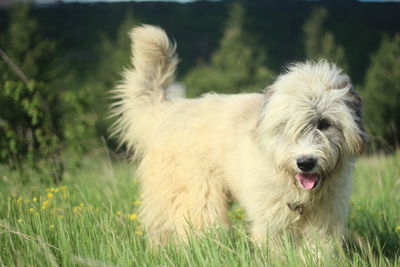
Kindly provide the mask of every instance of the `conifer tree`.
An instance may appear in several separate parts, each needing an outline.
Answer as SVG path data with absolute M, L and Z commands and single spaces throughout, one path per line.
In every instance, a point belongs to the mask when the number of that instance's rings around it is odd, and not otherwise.
M 111 35 L 101 35 L 99 45 L 96 49 L 99 60 L 97 67 L 93 71 L 83 87 L 79 92 L 80 96 L 73 92 L 70 94 L 71 98 L 80 97 L 76 101 L 83 103 L 75 107 L 79 110 L 79 120 L 86 126 L 84 130 L 80 127 L 76 130 L 76 124 L 69 124 L 68 126 L 72 133 L 80 132 L 81 138 L 87 138 L 91 136 L 105 137 L 108 136 L 108 128 L 111 123 L 108 119 L 108 109 L 109 103 L 108 92 L 114 88 L 121 79 L 121 74 L 126 67 L 128 67 L 131 61 L 130 52 L 130 47 L 131 41 L 128 33 L 136 25 L 132 10 L 128 10 L 120 25 L 116 30 L 116 33 Z M 93 129 L 93 133 L 88 134 L 86 129 Z M 76 139 L 78 136 L 71 136 Z M 113 146 L 110 143 L 108 145 Z
M 348 65 L 346 61 L 345 56 L 344 50 L 342 46 L 336 43 L 334 36 L 331 32 L 324 30 L 324 24 L 328 16 L 328 11 L 324 8 L 317 8 L 312 11 L 311 15 L 303 27 L 305 43 L 305 52 L 308 59 L 314 60 L 318 60 L 322 58 L 326 59 L 337 64 L 346 71 L 348 71 Z
M 210 64 L 201 64 L 188 73 L 184 80 L 188 90 L 188 97 L 194 97 L 206 92 L 213 91 L 220 93 L 234 93 L 242 91 L 252 91 L 259 90 L 266 86 L 272 79 L 272 74 L 270 70 L 265 67 L 266 59 L 265 52 L 258 46 L 256 38 L 247 33 L 244 28 L 245 22 L 245 11 L 241 4 L 234 4 L 230 10 L 229 16 L 218 50 L 212 55 Z
M 387 145 L 399 147 L 400 143 L 400 35 L 398 34 L 391 38 L 385 37 L 376 53 L 372 57 L 371 63 L 366 75 L 365 83 L 362 92 L 364 100 L 365 119 L 368 132 L 370 133 L 372 143 L 380 145 Z
M 120 25 L 114 38 L 103 36 L 98 49 L 99 54 L 101 59 L 97 70 L 96 71 L 96 79 L 100 78 L 107 90 L 115 86 L 116 81 L 118 81 L 120 77 L 122 70 L 127 67 L 130 63 L 131 59 L 130 54 L 130 47 L 131 41 L 128 34 L 130 30 L 134 27 L 136 23 L 131 10 L 128 10 L 126 14 Z

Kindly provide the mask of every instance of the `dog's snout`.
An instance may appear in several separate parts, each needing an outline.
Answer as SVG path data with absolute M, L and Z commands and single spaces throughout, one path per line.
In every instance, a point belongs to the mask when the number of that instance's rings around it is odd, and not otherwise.
M 299 169 L 303 171 L 311 171 L 315 166 L 317 162 L 317 161 L 315 158 L 306 156 L 301 156 L 303 157 L 299 157 L 296 162 Z

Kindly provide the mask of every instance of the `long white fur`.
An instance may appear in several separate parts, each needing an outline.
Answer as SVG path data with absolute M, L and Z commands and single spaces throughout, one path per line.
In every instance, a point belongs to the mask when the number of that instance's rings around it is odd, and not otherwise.
M 135 28 L 131 31 L 133 55 L 132 59 L 133 67 L 124 73 L 124 79 L 114 92 L 117 99 L 111 111 L 120 118 L 114 126 L 114 133 L 127 148 L 134 151 L 139 161 L 137 174 L 140 178 L 142 201 L 140 218 L 153 242 L 165 242 L 175 235 L 184 239 L 189 226 L 199 230 L 215 224 L 229 225 L 227 214 L 228 204 L 233 197 L 244 208 L 251 224 L 250 230 L 254 240 L 264 242 L 268 234 L 271 241 L 286 230 L 300 237 L 316 236 L 340 240 L 345 232 L 345 225 L 351 188 L 351 175 L 355 156 L 360 153 L 364 143 L 363 132 L 356 121 L 356 113 L 349 105 L 354 99 L 349 78 L 336 66 L 325 61 L 294 64 L 272 84 L 265 93 L 227 95 L 209 94 L 197 99 L 183 99 L 165 100 L 165 89 L 173 79 L 176 65 L 175 45 L 171 43 L 163 30 L 157 27 L 145 25 Z M 295 178 L 297 172 L 296 157 L 309 154 L 319 159 L 316 171 L 324 176 L 321 184 L 315 190 L 306 190 L 300 187 Z M 329 118 L 335 127 L 324 132 L 316 129 L 314 123 L 321 117 Z M 289 208 L 288 203 L 303 207 L 303 214 Z

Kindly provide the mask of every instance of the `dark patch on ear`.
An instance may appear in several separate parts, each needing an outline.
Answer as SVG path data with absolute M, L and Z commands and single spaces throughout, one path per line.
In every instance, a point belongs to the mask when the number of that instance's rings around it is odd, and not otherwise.
M 350 89 L 347 95 L 347 99 L 345 103 L 353 113 L 354 119 L 356 123 L 360 133 L 362 140 L 364 144 L 368 141 L 368 137 L 366 133 L 365 133 L 363 120 L 362 107 L 363 109 L 361 96 L 357 93 L 353 85 Z
M 336 86 L 336 89 L 342 89 L 346 88 L 349 84 L 350 83 L 347 79 L 342 81 Z
M 355 117 L 355 120 L 360 130 L 364 130 L 364 127 L 362 117 L 362 101 L 360 96 L 355 90 L 353 85 L 347 94 L 347 99 L 346 104 L 350 109 L 353 113 Z

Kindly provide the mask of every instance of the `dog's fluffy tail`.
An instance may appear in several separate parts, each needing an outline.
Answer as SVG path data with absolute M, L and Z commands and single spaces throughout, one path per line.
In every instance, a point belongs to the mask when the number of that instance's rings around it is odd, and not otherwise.
M 140 79 L 141 83 L 137 86 L 129 89 L 135 91 L 136 95 L 150 104 L 163 100 L 165 95 L 165 89 L 173 79 L 175 74 L 175 70 L 177 63 L 177 58 L 175 54 L 175 44 L 170 42 L 166 34 L 161 28 L 149 25 L 146 25 L 133 28 L 130 34 L 132 41 L 132 47 L 133 53 L 132 58 L 132 62 L 134 66 L 135 79 Z
M 176 46 L 168 38 L 166 34 L 161 28 L 149 25 L 142 25 L 132 29 L 129 34 L 132 41 L 132 62 L 133 68 L 126 70 L 123 75 L 124 79 L 113 92 L 113 95 L 116 100 L 111 107 L 111 115 L 119 118 L 113 125 L 111 136 L 115 135 L 119 137 L 121 144 L 126 144 L 129 150 L 138 143 L 139 136 L 143 136 L 148 129 L 143 129 L 151 127 L 150 122 L 152 118 L 145 118 L 150 116 L 150 109 L 165 100 L 165 90 L 174 79 L 176 66 L 178 62 L 175 52 Z M 148 123 L 141 123 L 142 120 L 147 120 Z

